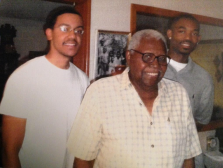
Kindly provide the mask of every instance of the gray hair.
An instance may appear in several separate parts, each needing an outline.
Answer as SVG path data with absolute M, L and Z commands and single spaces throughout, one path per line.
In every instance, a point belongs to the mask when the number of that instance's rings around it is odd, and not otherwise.
M 132 37 L 130 41 L 127 49 L 130 50 L 130 49 L 134 49 L 139 46 L 140 42 L 142 38 L 149 39 L 155 38 L 157 40 L 162 40 L 165 45 L 165 46 L 167 50 L 167 46 L 165 37 L 159 32 L 155 30 L 151 29 L 144 29 L 146 30 L 142 30 L 135 33 Z

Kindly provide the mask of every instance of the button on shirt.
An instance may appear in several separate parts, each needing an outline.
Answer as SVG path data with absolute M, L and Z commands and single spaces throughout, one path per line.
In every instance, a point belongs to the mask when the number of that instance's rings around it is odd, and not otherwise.
M 128 75 L 128 68 L 120 75 L 102 79 L 93 83 L 87 91 L 72 128 L 68 143 L 68 148 L 71 153 L 75 153 L 75 157 L 85 160 L 95 160 L 94 168 L 121 168 L 125 167 L 132 168 L 146 168 L 151 167 L 164 168 L 177 168 L 182 167 L 184 159 L 189 159 L 201 153 L 200 146 L 188 98 L 185 89 L 178 83 L 164 79 L 159 84 L 159 89 L 158 96 L 154 103 L 151 116 L 144 105 L 138 94 L 130 82 Z

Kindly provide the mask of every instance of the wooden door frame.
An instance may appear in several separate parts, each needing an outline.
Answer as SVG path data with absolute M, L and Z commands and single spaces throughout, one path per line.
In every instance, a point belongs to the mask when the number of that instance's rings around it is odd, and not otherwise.
M 89 69 L 90 51 L 90 35 L 91 11 L 91 0 L 86 0 L 82 2 L 84 3 L 77 3 L 75 6 L 75 7 L 82 16 L 84 21 L 84 30 L 85 30 L 82 41 L 82 45 L 77 55 L 75 57 L 74 56 L 73 63 L 81 69 L 89 76 Z
M 130 29 L 131 33 L 135 33 L 136 31 L 136 26 L 137 14 L 154 15 L 154 16 L 167 17 L 167 18 L 174 17 L 178 15 L 183 12 L 178 11 L 170 10 L 159 8 L 148 6 L 135 4 L 131 4 L 131 14 L 130 25 Z M 193 15 L 200 23 L 205 24 L 217 26 L 219 26 L 223 27 L 223 20 L 221 19 L 214 18 L 200 15 L 192 14 L 190 15 Z

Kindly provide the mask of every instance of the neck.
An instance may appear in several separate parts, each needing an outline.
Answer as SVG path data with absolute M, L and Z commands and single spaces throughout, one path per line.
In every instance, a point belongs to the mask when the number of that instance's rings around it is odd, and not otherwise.
M 158 86 L 153 87 L 149 87 L 148 89 L 148 87 L 144 88 L 142 86 L 138 86 L 137 84 L 132 83 L 137 92 L 142 99 L 153 100 L 158 96 Z
M 168 54 L 171 58 L 172 59 L 177 62 L 182 63 L 188 63 L 189 54 L 187 54 L 177 53 L 172 50 L 169 50 Z
M 61 56 L 60 54 L 60 56 L 56 54 L 54 54 L 51 52 L 49 52 L 46 56 L 46 57 L 48 60 L 50 62 L 54 65 L 58 67 L 59 68 L 64 69 L 68 69 L 70 65 L 69 62 L 70 62 L 70 58 L 69 57 Z
M 156 98 L 158 95 L 158 86 L 157 88 L 153 88 L 147 89 L 146 90 L 136 86 L 134 86 L 139 96 L 143 102 L 148 111 L 150 115 L 152 115 L 152 111 L 154 102 Z
M 149 87 L 140 85 L 140 83 L 138 86 L 137 82 L 135 82 L 131 79 L 131 75 L 129 73 L 129 78 L 131 82 L 138 94 L 141 99 L 146 107 L 150 115 L 152 115 L 153 104 L 155 100 L 158 95 L 158 85 L 157 85 L 153 87 Z
M 158 90 L 152 90 L 148 92 L 147 90 L 147 92 L 140 90 L 142 91 L 137 90 L 137 91 L 140 96 L 142 100 L 149 100 L 147 101 L 152 100 L 152 101 L 155 100 L 158 95 Z

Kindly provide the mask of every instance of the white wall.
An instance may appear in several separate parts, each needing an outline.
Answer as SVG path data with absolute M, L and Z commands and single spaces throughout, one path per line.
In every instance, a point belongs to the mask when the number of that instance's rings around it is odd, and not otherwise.
M 1 25 L 6 24 L 6 23 L 11 25 L 14 26 L 17 31 L 16 36 L 13 40 L 15 45 L 16 50 L 20 55 L 20 59 L 25 57 L 28 56 L 30 50 L 31 51 L 40 51 L 44 50 L 47 44 L 47 41 L 43 31 L 42 25 L 43 27 L 43 22 L 34 21 L 30 20 L 20 19 L 11 18 L 1 17 L 0 20 Z
M 130 31 L 130 19 L 131 5 L 132 3 L 137 4 L 162 8 L 190 13 L 211 17 L 223 19 L 223 11 L 222 13 L 223 5 L 223 0 L 92 0 L 91 15 L 91 25 L 90 58 L 90 79 L 92 79 L 94 75 L 95 54 L 96 52 L 96 34 L 97 30 L 125 31 L 128 32 Z

